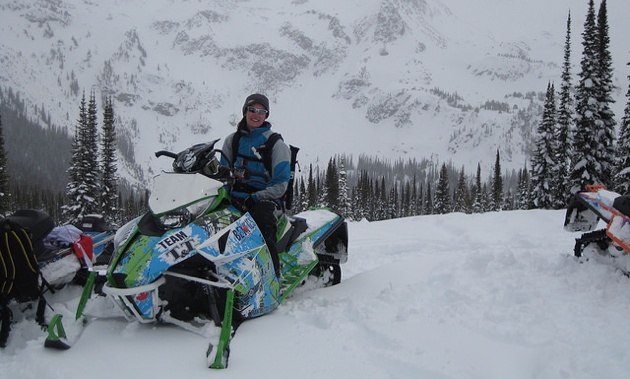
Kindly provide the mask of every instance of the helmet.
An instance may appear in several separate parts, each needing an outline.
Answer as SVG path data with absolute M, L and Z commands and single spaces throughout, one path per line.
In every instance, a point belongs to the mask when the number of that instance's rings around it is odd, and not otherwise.
M 180 173 L 185 172 L 189 173 L 202 171 L 213 159 L 216 161 L 214 146 L 214 142 L 212 143 L 202 143 L 194 145 L 179 153 L 173 164 L 173 170 Z

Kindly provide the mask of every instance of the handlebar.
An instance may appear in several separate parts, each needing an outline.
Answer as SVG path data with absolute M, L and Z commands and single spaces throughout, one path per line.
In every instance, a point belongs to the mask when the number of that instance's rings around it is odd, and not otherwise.
M 175 159 L 179 156 L 177 155 L 179 154 L 164 150 L 159 151 L 155 152 L 155 156 L 158 158 L 162 156 L 166 156 Z
M 244 167 L 229 168 L 231 167 L 220 165 L 222 166 L 217 167 L 215 174 L 209 174 L 203 169 L 197 170 L 209 177 L 217 179 L 216 174 L 222 173 L 219 176 L 226 180 L 226 176 L 232 179 L 235 179 L 241 182 L 246 183 L 252 181 L 252 177 L 257 177 L 266 181 L 270 181 L 270 177 L 266 172 L 254 171 Z M 178 158 L 181 153 L 176 153 L 165 150 L 161 150 L 154 153 L 157 158 L 164 156 L 171 158 L 174 160 L 178 159 Z M 208 154 L 208 156 L 213 156 L 217 151 L 223 155 L 222 150 L 213 148 Z M 218 141 L 218 140 L 211 143 L 211 148 Z M 227 176 L 226 173 L 230 173 Z

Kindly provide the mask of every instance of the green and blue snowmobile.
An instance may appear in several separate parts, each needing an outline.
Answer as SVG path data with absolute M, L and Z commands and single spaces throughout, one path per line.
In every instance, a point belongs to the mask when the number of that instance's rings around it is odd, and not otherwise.
M 105 273 L 106 279 L 101 291 L 114 300 L 128 319 L 146 323 L 166 322 L 178 325 L 211 339 L 206 355 L 209 368 L 227 368 L 230 341 L 240 322 L 270 313 L 298 288 L 322 287 L 337 284 L 341 279 L 341 265 L 347 261 L 348 253 L 347 224 L 341 216 L 327 209 L 312 209 L 290 216 L 284 214 L 279 218 L 277 241 L 281 265 L 280 279 L 276 276 L 270 254 L 259 228 L 249 213 L 242 214 L 232 205 L 228 188 L 234 179 L 230 169 L 219 164 L 214 142 L 196 145 L 178 154 L 161 150 L 156 155 L 174 158 L 174 172 L 163 172 L 155 177 L 153 189 L 149 199 L 149 211 L 119 228 L 114 239 L 114 252 Z M 49 325 L 48 347 L 67 348 L 74 342 L 66 334 L 60 317 L 56 317 Z M 80 321 L 96 274 L 92 273 L 75 318 Z

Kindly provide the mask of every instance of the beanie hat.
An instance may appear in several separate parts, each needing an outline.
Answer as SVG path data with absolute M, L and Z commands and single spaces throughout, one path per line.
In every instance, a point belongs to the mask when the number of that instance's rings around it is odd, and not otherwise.
M 242 109 L 243 113 L 244 116 L 245 114 L 248 106 L 250 106 L 257 103 L 263 106 L 267 111 L 266 119 L 269 115 L 270 111 L 269 106 L 269 101 L 267 97 L 261 94 L 252 94 L 246 98 L 245 102 Z

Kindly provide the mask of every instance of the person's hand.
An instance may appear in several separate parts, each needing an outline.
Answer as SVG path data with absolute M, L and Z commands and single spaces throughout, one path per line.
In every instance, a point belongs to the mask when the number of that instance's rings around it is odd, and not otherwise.
M 242 203 L 243 211 L 246 212 L 250 211 L 254 206 L 256 202 L 253 198 L 252 196 L 248 196 Z

